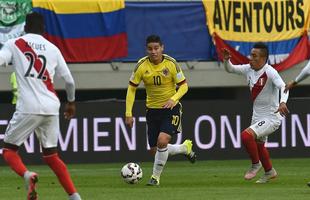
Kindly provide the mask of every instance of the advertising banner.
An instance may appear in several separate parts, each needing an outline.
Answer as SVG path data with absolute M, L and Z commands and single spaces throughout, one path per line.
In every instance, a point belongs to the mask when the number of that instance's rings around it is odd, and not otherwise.
M 125 106 L 125 102 L 109 101 L 107 102 L 88 102 L 78 104 L 76 117 L 67 122 L 60 114 L 61 119 L 60 121 L 61 127 L 58 147 L 62 158 L 69 163 L 88 163 L 146 161 L 152 161 L 153 157 L 147 152 L 149 148 L 147 141 L 146 129 L 145 108 L 143 101 L 137 101 L 133 111 L 135 118 L 135 123 L 132 129 L 126 127 L 124 118 Z M 187 101 L 183 102 L 183 117 L 182 122 L 183 132 L 173 137 L 172 143 L 180 144 L 187 138 L 193 140 L 194 149 L 197 153 L 199 160 L 244 159 L 249 158 L 242 146 L 240 135 L 242 131 L 250 125 L 252 108 L 250 103 L 246 101 L 211 100 L 209 101 Z M 271 157 L 276 158 L 309 157 L 310 137 L 310 120 L 309 99 L 291 99 L 288 104 L 291 112 L 283 121 L 282 125 L 275 133 L 271 134 L 266 144 L 270 151 Z M 40 151 L 40 146 L 33 134 L 20 150 L 20 153 L 26 163 L 37 164 L 43 163 Z M 5 130 L 13 111 L 13 107 L 9 105 L 1 105 L 0 122 L 0 145 L 2 146 Z M 169 160 L 182 160 L 186 158 L 179 156 L 169 157 Z M 0 164 L 3 164 L 3 159 L 0 159 Z

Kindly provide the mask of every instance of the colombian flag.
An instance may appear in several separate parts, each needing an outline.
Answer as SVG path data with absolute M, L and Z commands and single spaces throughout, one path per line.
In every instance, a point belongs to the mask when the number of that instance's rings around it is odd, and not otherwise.
M 33 10 L 44 15 L 46 26 L 46 32 L 45 37 L 60 49 L 67 62 L 85 62 L 108 61 L 118 58 L 127 57 L 127 38 L 125 22 L 125 0 L 119 0 L 55 0 L 51 1 L 47 0 L 33 0 Z
M 224 1 L 214 0 L 216 1 L 203 0 L 209 30 L 214 40 L 219 59 L 222 60 L 221 49 L 228 48 L 232 54 L 232 62 L 235 64 L 248 63 L 250 52 L 255 42 L 263 42 L 268 46 L 269 52 L 269 61 L 272 66 L 279 71 L 285 70 L 310 57 L 310 42 L 306 32 L 310 30 L 310 0 L 260 0 L 252 1 L 244 0 Z

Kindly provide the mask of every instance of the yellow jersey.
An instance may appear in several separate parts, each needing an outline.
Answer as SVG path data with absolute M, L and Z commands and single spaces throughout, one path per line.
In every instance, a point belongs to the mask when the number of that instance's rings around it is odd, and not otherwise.
M 163 61 L 156 65 L 151 62 L 148 56 L 145 57 L 139 60 L 129 82 L 132 86 L 136 87 L 143 81 L 146 91 L 147 96 L 146 101 L 146 106 L 149 108 L 162 108 L 165 103 L 176 93 L 176 86 L 185 83 L 186 81 L 185 77 L 180 67 L 177 63 L 175 59 L 163 53 Z

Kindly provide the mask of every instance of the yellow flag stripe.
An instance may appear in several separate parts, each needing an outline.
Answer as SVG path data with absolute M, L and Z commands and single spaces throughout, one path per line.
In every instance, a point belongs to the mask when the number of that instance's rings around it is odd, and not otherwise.
M 58 14 L 69 14 L 96 13 L 101 12 L 103 13 L 116 11 L 125 8 L 125 1 L 123 0 L 55 0 L 51 1 L 47 0 L 33 0 L 32 3 L 33 3 L 33 7 L 37 7 L 53 11 Z

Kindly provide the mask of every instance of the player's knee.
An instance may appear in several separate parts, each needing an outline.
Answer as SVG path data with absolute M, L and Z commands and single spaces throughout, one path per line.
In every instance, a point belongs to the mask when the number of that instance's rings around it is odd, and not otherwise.
M 161 136 L 159 137 L 158 138 L 157 143 L 157 147 L 160 148 L 166 148 L 170 140 L 170 138 L 165 136 Z
M 57 153 L 58 151 L 56 147 L 50 148 L 43 148 L 42 146 L 42 151 L 44 156 L 47 156 L 52 155 Z
M 151 147 L 151 150 L 150 148 L 149 153 L 153 156 L 155 156 L 157 149 L 157 147 Z
M 241 133 L 241 137 L 242 143 L 248 142 L 246 141 L 250 140 L 254 139 L 254 137 L 251 133 L 246 130 L 245 130 Z

